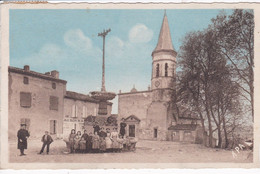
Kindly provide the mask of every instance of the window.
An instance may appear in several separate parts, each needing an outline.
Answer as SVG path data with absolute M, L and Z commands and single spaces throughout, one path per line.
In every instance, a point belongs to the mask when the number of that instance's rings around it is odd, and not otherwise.
M 73 104 L 75 105 L 72 105 L 72 117 L 77 117 L 78 113 L 78 109 L 77 105 Z
M 29 84 L 29 78 L 28 77 L 24 77 L 23 82 L 25 84 Z
M 52 83 L 52 88 L 55 89 L 56 89 L 56 83 Z
M 83 112 L 82 117 L 86 118 L 87 116 L 87 107 L 85 106 L 83 106 Z
M 57 121 L 55 120 L 50 120 L 50 134 L 56 134 L 57 132 L 56 131 L 57 125 Z
M 129 137 L 135 137 L 135 125 L 129 125 Z
M 172 132 L 172 135 L 173 137 L 176 136 L 177 133 L 176 132 Z
M 189 131 L 184 131 L 184 135 L 190 136 L 191 134 L 191 132 Z
M 156 67 L 156 77 L 159 77 L 159 64 L 157 64 Z
M 31 106 L 31 101 L 32 103 L 31 98 L 31 93 L 25 92 L 20 92 L 20 106 L 26 108 L 30 108 Z
M 49 106 L 50 110 L 57 110 L 58 112 L 58 97 L 54 96 L 50 96 L 50 108 Z
M 169 76 L 168 75 L 168 63 L 165 63 L 165 77 Z
M 20 124 L 25 124 L 25 129 L 28 130 L 29 130 L 30 126 L 30 119 L 28 118 L 21 118 L 20 120 Z

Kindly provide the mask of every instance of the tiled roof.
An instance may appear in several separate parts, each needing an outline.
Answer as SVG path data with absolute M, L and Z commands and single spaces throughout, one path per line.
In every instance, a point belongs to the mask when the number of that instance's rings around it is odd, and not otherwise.
M 118 95 L 122 95 L 133 94 L 148 93 L 153 92 L 150 90 L 148 91 L 141 91 L 131 92 L 127 92 L 123 93 L 125 92 L 119 93 L 118 94 Z
M 99 103 L 99 101 L 95 99 L 88 95 L 83 94 L 71 91 L 66 91 L 65 99 L 66 98 L 78 100 L 89 102 L 95 103 Z M 112 104 L 111 102 L 107 102 L 107 104 L 112 105 Z
M 74 92 L 72 91 L 66 91 L 66 93 L 65 97 L 67 98 L 79 100 L 92 102 L 97 103 L 98 103 L 98 100 L 96 100 L 92 98 L 88 95 L 83 94 Z
M 8 69 L 9 73 L 10 72 L 21 74 L 35 77 L 40 78 L 47 80 L 58 82 L 65 84 L 67 83 L 67 81 L 53 77 L 53 76 L 37 72 L 29 70 L 30 71 L 27 71 L 23 69 L 15 67 L 13 67 L 9 66 Z
M 178 124 L 174 126 L 171 126 L 167 129 L 170 130 L 194 130 L 198 127 L 197 126 L 196 124 Z

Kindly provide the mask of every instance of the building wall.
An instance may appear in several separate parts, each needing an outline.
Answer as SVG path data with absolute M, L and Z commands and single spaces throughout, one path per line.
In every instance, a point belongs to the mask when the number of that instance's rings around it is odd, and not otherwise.
M 135 115 L 136 116 L 141 120 L 146 119 L 147 111 L 148 108 L 151 103 L 151 93 L 150 91 L 147 91 L 143 92 L 139 92 L 123 94 L 119 94 L 118 97 L 118 116 L 120 121 L 122 119 L 120 118 L 125 118 L 131 115 Z
M 146 122 L 145 131 L 143 131 L 143 135 L 145 139 L 165 140 L 166 140 L 166 136 L 168 127 L 167 123 L 168 107 L 169 107 L 167 103 L 163 102 L 152 102 L 149 107 L 148 110 L 147 114 L 147 118 Z M 155 132 L 157 129 L 157 137 L 155 136 Z
M 30 76 L 11 72 L 9 72 L 9 117 L 8 123 L 9 129 L 9 138 L 16 138 L 16 134 L 20 127 L 20 121 L 22 118 L 26 118 L 30 119 L 30 124 L 29 131 L 31 135 L 31 138 L 38 138 L 42 136 L 46 130 L 50 132 L 50 120 L 56 120 L 57 122 L 56 126 L 57 136 L 62 135 L 63 115 L 63 105 L 64 107 L 63 99 L 66 89 L 66 84 L 63 83 Z M 27 92 L 31 93 L 31 108 L 25 108 L 20 106 L 20 92 Z M 58 110 L 50 110 L 50 96 L 58 97 Z M 29 78 L 29 84 L 24 84 L 23 81 L 25 76 Z M 52 89 L 52 83 L 55 82 L 56 84 L 56 89 Z
M 98 108 L 99 104 L 97 103 L 87 102 L 85 101 L 72 99 L 68 98 L 64 98 L 64 119 L 63 132 L 63 136 L 64 138 L 68 137 L 71 131 L 71 129 L 75 129 L 77 131 L 81 131 L 82 134 L 85 128 L 87 131 L 88 132 L 93 132 L 93 127 L 91 126 L 85 126 L 84 128 L 84 118 L 91 115 L 93 116 L 97 116 L 98 114 Z M 112 105 L 107 105 L 108 113 L 106 116 L 107 117 L 111 115 Z M 86 107 L 85 108 L 85 109 L 82 108 Z
M 157 100 L 153 102 L 154 96 L 154 92 L 140 92 L 136 93 L 136 92 L 124 94 L 119 94 L 118 101 L 118 118 L 119 122 L 122 118 L 126 118 L 131 115 L 135 115 L 140 121 L 139 125 L 135 127 L 138 128 L 137 134 L 139 139 L 160 140 L 166 140 L 167 138 L 168 127 L 171 125 L 172 120 L 171 111 L 172 111 L 170 107 L 169 102 Z M 161 95 L 164 95 L 159 98 L 163 99 L 166 98 L 165 94 L 166 89 Z M 157 138 L 155 135 L 157 130 Z M 125 129 L 128 131 L 128 128 Z

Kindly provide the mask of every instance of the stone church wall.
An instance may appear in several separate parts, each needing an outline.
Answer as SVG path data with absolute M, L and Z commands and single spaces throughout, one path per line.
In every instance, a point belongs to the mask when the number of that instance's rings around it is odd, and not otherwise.
M 131 115 L 135 115 L 137 117 L 141 120 L 146 119 L 147 111 L 148 108 L 151 103 L 151 92 L 149 91 L 146 91 L 142 92 L 136 92 L 128 93 L 118 94 L 118 115 L 119 119 L 117 120 L 121 120 L 121 118 L 125 118 Z

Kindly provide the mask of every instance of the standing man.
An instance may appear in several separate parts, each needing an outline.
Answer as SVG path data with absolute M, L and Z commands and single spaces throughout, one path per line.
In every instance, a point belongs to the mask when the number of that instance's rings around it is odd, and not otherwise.
M 94 131 L 94 135 L 95 133 L 96 131 L 99 136 L 99 134 L 100 128 L 97 121 L 96 123 L 95 121 L 94 127 L 93 125 Z
M 43 142 L 42 148 L 40 152 L 37 154 L 42 154 L 44 150 L 46 145 L 47 145 L 47 154 L 49 154 L 49 149 L 50 145 L 53 141 L 52 137 L 48 134 L 48 131 L 45 131 L 45 136 L 44 134 L 41 141 Z
M 24 154 L 24 149 L 27 149 L 27 139 L 30 135 L 28 131 L 25 128 L 26 124 L 21 124 L 21 127 L 17 134 L 18 140 L 18 149 L 20 149 L 20 156 L 23 156 L 27 154 Z

